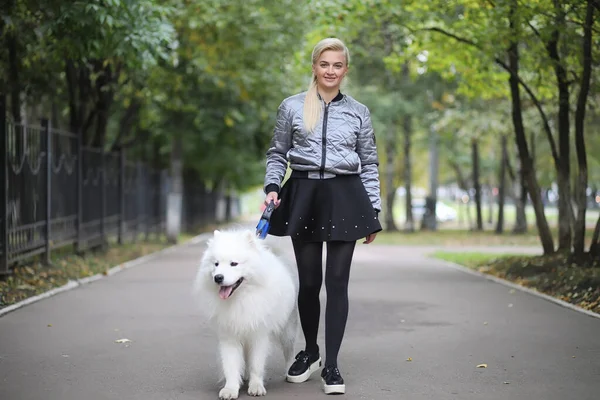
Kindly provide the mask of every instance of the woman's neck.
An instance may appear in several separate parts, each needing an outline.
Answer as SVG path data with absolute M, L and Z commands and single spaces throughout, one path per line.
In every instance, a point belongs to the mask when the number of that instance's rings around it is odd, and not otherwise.
M 318 87 L 318 92 L 321 97 L 325 102 L 327 104 L 331 102 L 338 94 L 339 92 L 339 88 L 322 88 Z

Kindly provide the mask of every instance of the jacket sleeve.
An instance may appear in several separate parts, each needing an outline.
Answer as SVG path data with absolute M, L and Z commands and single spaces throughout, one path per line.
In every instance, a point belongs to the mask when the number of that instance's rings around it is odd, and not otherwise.
M 356 150 L 361 162 L 361 171 L 360 176 L 374 209 L 378 212 L 381 212 L 380 184 L 378 167 L 379 162 L 375 136 L 373 128 L 369 109 L 365 106 L 365 110 L 362 116 L 362 125 L 357 140 L 357 145 Z
M 276 121 L 270 145 L 266 153 L 266 172 L 263 187 L 264 192 L 267 193 L 271 191 L 275 191 L 279 192 L 283 178 L 286 172 L 288 163 L 287 154 L 291 147 L 292 129 L 292 120 L 290 111 L 283 101 L 279 107 L 277 112 Z

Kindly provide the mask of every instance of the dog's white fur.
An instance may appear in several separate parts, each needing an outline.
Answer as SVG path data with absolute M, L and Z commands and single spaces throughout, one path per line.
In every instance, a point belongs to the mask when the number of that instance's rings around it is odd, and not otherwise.
M 215 329 L 218 337 L 220 357 L 225 384 L 219 393 L 219 399 L 237 399 L 244 375 L 248 380 L 248 394 L 254 396 L 265 396 L 264 375 L 265 366 L 272 342 L 281 346 L 287 367 L 292 360 L 298 324 L 297 299 L 297 280 L 291 269 L 260 240 L 249 230 L 236 230 L 222 231 L 216 230 L 213 236 L 208 242 L 199 267 L 194 284 L 195 298 Z M 241 278 L 244 279 L 237 289 L 226 299 L 222 299 L 219 294 L 220 286 L 232 285 Z M 215 275 L 223 275 L 223 281 L 220 285 L 215 282 Z

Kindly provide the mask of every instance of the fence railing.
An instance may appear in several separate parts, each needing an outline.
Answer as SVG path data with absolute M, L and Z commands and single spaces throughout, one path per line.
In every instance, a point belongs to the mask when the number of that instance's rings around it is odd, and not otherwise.
M 121 243 L 165 232 L 166 212 L 169 183 L 167 171 L 154 168 L 142 162 L 128 160 L 125 151 L 109 152 L 83 145 L 80 135 L 53 128 L 46 119 L 38 126 L 14 123 L 7 120 L 4 99 L 0 97 L 0 163 L 3 172 L 0 192 L 0 274 L 8 274 L 13 264 L 39 255 L 48 263 L 52 250 L 71 245 L 76 252 L 105 245 L 110 241 Z M 184 229 L 193 229 L 215 220 L 216 195 L 209 193 L 201 183 L 186 182 L 183 199 Z

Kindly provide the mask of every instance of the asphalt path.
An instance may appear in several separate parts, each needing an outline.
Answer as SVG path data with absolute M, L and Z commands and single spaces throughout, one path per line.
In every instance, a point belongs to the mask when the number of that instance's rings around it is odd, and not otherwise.
M 600 391 L 600 320 L 539 298 L 451 267 L 427 255 L 436 247 L 383 246 L 375 243 L 367 245 L 358 244 L 351 273 L 349 321 L 339 358 L 339 367 L 346 381 L 346 399 L 392 399 L 567 400 L 598 400 Z M 120 273 L 26 306 L 0 317 L 0 400 L 118 400 L 216 399 L 220 388 L 215 335 L 192 302 L 190 290 L 196 266 L 205 246 L 201 243 L 187 245 Z M 279 353 L 274 353 L 267 364 L 267 399 L 324 399 L 318 373 L 302 385 L 284 382 L 285 365 Z M 291 245 L 284 239 L 271 241 L 284 258 L 292 262 Z M 304 345 L 299 332 L 297 351 Z M 318 343 L 324 348 L 323 329 Z M 243 388 L 239 398 L 249 398 Z M 323 290 L 322 308 L 327 296 Z

